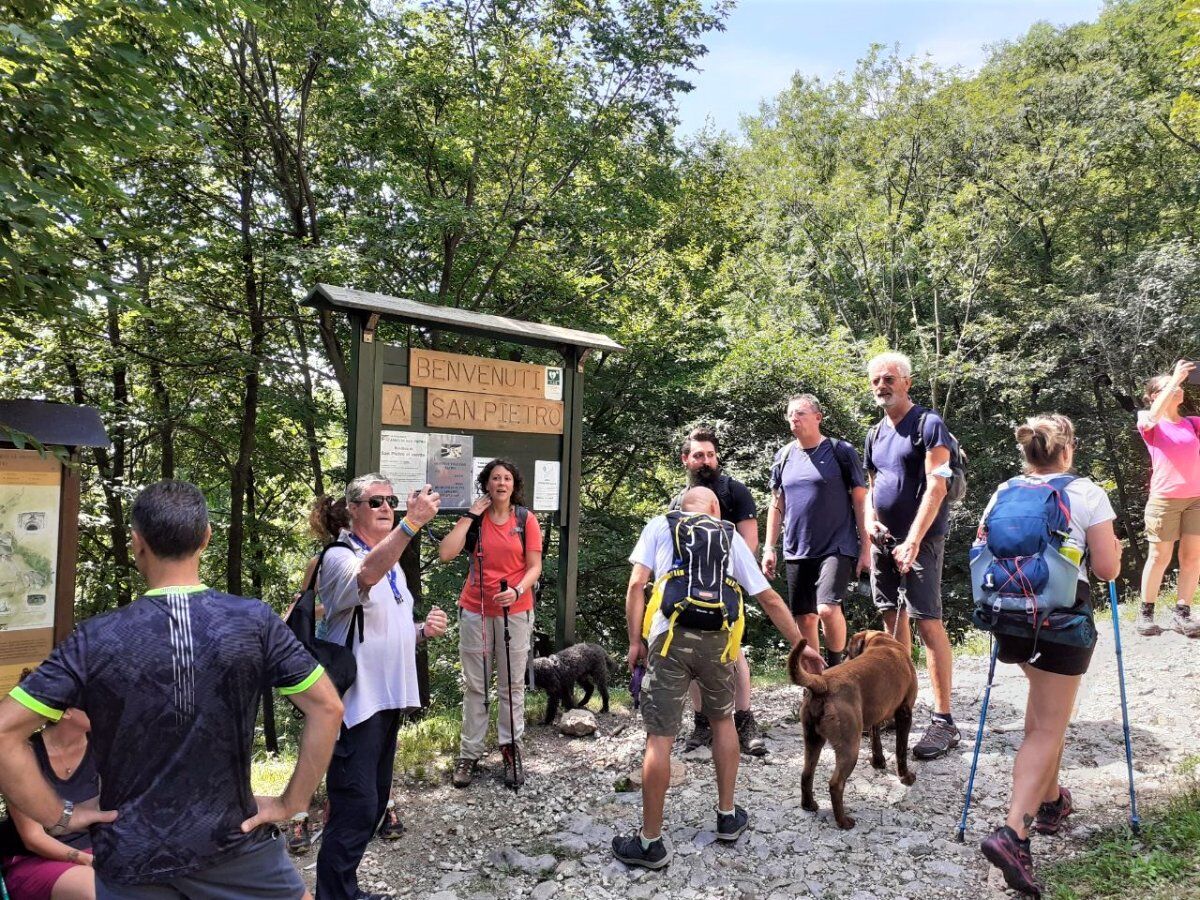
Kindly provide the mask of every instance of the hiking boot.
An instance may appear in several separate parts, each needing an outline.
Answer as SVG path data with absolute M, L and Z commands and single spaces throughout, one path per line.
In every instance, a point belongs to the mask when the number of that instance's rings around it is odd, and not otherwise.
M 694 726 L 692 732 L 685 741 L 684 748 L 685 753 L 695 750 L 702 746 L 711 748 L 712 740 L 711 726 L 707 716 L 697 711 L 694 715 Z
M 1053 835 L 1058 833 L 1065 818 L 1073 812 L 1072 798 L 1069 790 L 1060 787 L 1058 800 L 1053 802 L 1041 803 L 1032 828 L 1042 835 Z
M 981 850 L 986 859 L 1000 869 L 1008 886 L 1017 891 L 1040 898 L 1042 886 L 1034 877 L 1032 860 L 1028 838 L 1022 841 L 1011 828 L 1006 825 L 997 829 L 982 842 Z
M 514 751 L 514 745 L 510 743 L 501 746 L 501 750 L 504 769 L 504 784 L 509 787 L 520 787 L 525 781 L 523 767 L 518 750 Z
M 1200 637 L 1200 620 L 1193 619 L 1190 614 L 1184 615 L 1177 609 L 1173 615 L 1171 622 L 1171 629 L 1187 637 L 1192 638 Z
M 614 837 L 611 844 L 613 855 L 620 861 L 628 865 L 651 869 L 659 869 L 668 865 L 673 856 L 673 850 L 664 835 L 651 842 L 648 848 L 643 848 L 639 829 L 631 835 Z
M 1138 617 L 1135 629 L 1136 633 L 1141 636 L 1156 636 L 1162 634 L 1163 629 L 1154 622 L 1153 614 L 1140 613 Z
M 400 838 L 406 829 L 394 809 L 394 800 L 389 799 L 384 816 L 377 830 L 377 836 L 389 840 L 396 840 Z
M 735 711 L 734 717 L 735 725 L 738 735 L 741 752 L 754 756 L 764 756 L 769 752 L 751 710 L 744 711 Z
M 749 819 L 747 811 L 740 806 L 735 804 L 734 813 L 726 815 L 718 812 L 716 838 L 723 841 L 736 841 L 747 830 Z
M 453 786 L 457 788 L 465 788 L 471 784 L 473 780 L 474 774 L 478 767 L 477 761 L 472 759 L 463 758 L 459 758 L 456 762 L 453 772 L 452 779 Z
M 287 827 L 286 847 L 289 853 L 296 856 L 303 855 L 308 852 L 312 845 L 313 837 L 307 813 L 300 813 L 290 821 Z
M 934 717 L 919 742 L 912 749 L 912 754 L 916 759 L 925 760 L 936 759 L 944 755 L 960 743 L 960 733 L 956 727 Z

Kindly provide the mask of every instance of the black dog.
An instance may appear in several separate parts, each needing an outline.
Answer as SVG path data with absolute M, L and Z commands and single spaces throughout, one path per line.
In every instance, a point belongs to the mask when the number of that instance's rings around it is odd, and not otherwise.
M 550 656 L 535 658 L 532 663 L 533 688 L 547 691 L 548 700 L 544 724 L 548 725 L 553 722 L 560 703 L 567 710 L 574 708 L 574 688 L 577 681 L 584 689 L 584 695 L 578 706 L 583 708 L 590 699 L 594 689 L 599 691 L 602 701 L 601 711 L 607 713 L 609 708 L 608 685 L 608 657 L 603 648 L 595 644 L 576 644 Z

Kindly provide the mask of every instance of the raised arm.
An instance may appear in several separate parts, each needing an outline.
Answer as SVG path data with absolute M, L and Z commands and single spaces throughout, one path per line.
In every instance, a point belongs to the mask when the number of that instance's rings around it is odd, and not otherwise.
M 438 548 L 439 558 L 443 563 L 449 562 L 458 556 L 464 549 L 467 534 L 473 523 L 480 520 L 490 506 L 490 497 L 484 495 L 473 502 L 469 508 L 469 512 L 458 519 L 452 529 L 441 541 Z
M 396 563 L 412 538 L 398 525 L 363 558 L 357 577 L 361 591 L 368 591 L 377 584 Z M 409 493 L 405 518 L 414 529 L 422 527 L 436 516 L 441 497 L 428 484 L 422 490 Z
M 1175 391 L 1182 386 L 1195 367 L 1194 363 L 1184 360 L 1179 360 L 1176 364 L 1169 381 L 1157 394 L 1148 411 L 1145 420 L 1146 424 L 1152 425 L 1157 423 L 1162 417 L 1166 408 L 1171 402 Z

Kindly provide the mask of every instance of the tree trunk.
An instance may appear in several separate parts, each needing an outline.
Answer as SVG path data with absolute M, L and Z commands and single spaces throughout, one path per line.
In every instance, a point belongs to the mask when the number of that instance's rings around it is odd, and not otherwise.
M 151 350 L 149 366 L 150 380 L 156 415 L 155 430 L 160 440 L 160 478 L 173 480 L 175 473 L 174 426 L 171 407 L 171 396 L 166 384 L 161 365 L 157 360 L 157 329 L 151 316 L 147 321 Z M 150 284 L 151 274 L 149 262 L 139 252 L 136 257 L 136 267 L 142 304 L 148 308 L 152 307 Z
M 1140 572 L 1144 564 L 1144 555 L 1137 537 L 1137 531 L 1130 519 L 1128 513 L 1129 506 L 1125 480 L 1116 446 L 1111 433 L 1107 426 L 1103 402 L 1102 383 L 1109 381 L 1105 374 L 1093 376 L 1092 383 L 1096 414 L 1113 478 L 1117 489 L 1118 499 L 1117 515 L 1133 555 L 1135 565 L 1134 570 Z
M 311 373 L 308 363 L 308 344 L 298 307 L 293 300 L 292 307 L 292 323 L 297 342 L 300 360 L 300 367 L 304 387 L 303 422 L 309 453 L 309 460 L 312 473 L 315 497 L 324 494 L 323 474 L 316 428 L 316 408 Z
M 231 476 L 230 517 L 227 557 L 227 590 L 236 596 L 242 593 L 243 545 L 245 534 L 245 504 L 255 443 L 260 375 L 259 370 L 265 337 L 263 307 L 256 275 L 252 229 L 253 215 L 254 162 L 248 141 L 247 124 L 243 116 L 241 167 L 239 190 L 239 209 L 244 302 L 251 332 L 250 348 L 243 383 L 242 413 L 238 454 Z

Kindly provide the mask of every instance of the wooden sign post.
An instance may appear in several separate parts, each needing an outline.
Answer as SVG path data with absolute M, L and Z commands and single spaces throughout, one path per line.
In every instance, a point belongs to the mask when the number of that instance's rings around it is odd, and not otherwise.
M 349 315 L 353 330 L 351 366 L 355 394 L 347 399 L 350 414 L 348 458 L 349 476 L 380 470 L 390 478 L 398 496 L 429 481 L 442 495 L 441 512 L 451 514 L 467 509 L 475 496 L 475 476 L 484 463 L 496 457 L 511 458 L 522 471 L 526 487 L 526 505 L 535 513 L 547 514 L 559 531 L 555 639 L 559 648 L 574 642 L 578 569 L 584 361 L 591 351 L 622 352 L 622 346 L 603 335 L 324 285 L 317 285 L 305 303 Z M 381 321 L 419 327 L 422 336 L 458 335 L 486 349 L 481 355 L 392 345 L 376 340 Z M 503 345 L 522 354 L 524 347 L 552 351 L 551 365 L 495 358 Z M 413 540 L 400 562 L 419 601 L 420 546 Z
M 75 580 L 78 543 L 80 487 L 78 456 L 80 447 L 108 446 L 109 442 L 96 409 L 30 400 L 0 401 L 0 696 L 4 696 L 19 680 L 23 670 L 39 666 L 56 643 L 67 637 L 74 625 Z

